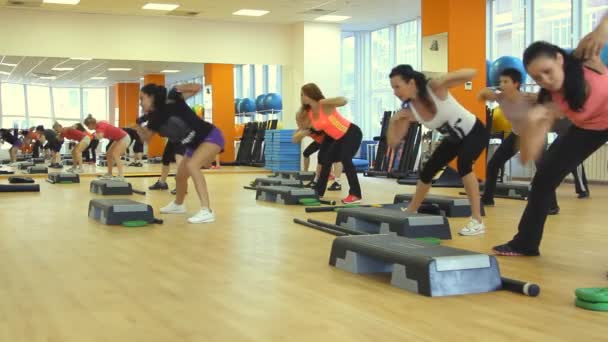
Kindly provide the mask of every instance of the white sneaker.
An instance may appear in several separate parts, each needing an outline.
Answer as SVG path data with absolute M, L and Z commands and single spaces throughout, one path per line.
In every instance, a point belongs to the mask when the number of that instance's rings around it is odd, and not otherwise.
M 483 222 L 480 222 L 472 218 L 469 222 L 464 228 L 460 230 L 459 234 L 465 236 L 470 236 L 477 235 L 485 233 L 485 226 Z
M 166 206 L 162 208 L 160 208 L 160 212 L 166 214 L 178 214 L 185 213 L 186 211 L 185 205 L 181 204 L 181 205 L 176 204 L 173 200 L 171 203 Z
M 108 180 L 113 178 L 112 174 L 108 173 L 105 174 L 99 177 L 101 178 L 99 179 Z
M 76 169 L 75 167 L 71 167 L 67 169 L 66 172 L 73 173 L 74 173 Z
M 195 224 L 198 223 L 208 223 L 213 222 L 215 221 L 215 217 L 213 212 L 208 209 L 204 208 L 206 209 L 201 209 L 198 213 L 188 219 L 188 222 Z
M 125 182 L 125 178 L 122 176 L 115 176 L 110 179 L 114 181 Z

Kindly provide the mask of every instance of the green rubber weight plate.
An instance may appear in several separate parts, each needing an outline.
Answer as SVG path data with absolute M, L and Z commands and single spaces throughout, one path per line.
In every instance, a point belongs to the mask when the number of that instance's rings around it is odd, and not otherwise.
M 421 237 L 415 239 L 421 241 L 426 242 L 432 244 L 439 245 L 441 244 L 441 240 L 437 238 L 431 237 Z
M 148 222 L 144 220 L 135 220 L 133 221 L 126 221 L 122 223 L 123 226 L 128 227 L 142 227 L 148 225 Z
M 585 309 L 595 311 L 608 311 L 608 303 L 597 303 L 589 302 L 576 298 L 575 303 L 576 306 Z
M 587 302 L 602 303 L 608 303 L 608 288 L 580 288 L 575 290 L 576 297 Z

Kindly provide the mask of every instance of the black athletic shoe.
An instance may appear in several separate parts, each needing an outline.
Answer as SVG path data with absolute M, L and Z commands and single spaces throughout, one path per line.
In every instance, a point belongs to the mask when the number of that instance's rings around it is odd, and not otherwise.
M 590 194 L 589 196 L 589 192 L 582 192 L 578 194 L 578 198 L 580 199 L 589 198 Z
M 518 251 L 514 249 L 508 244 L 502 244 L 504 245 L 500 245 L 493 247 L 492 251 L 497 255 L 502 256 L 540 256 L 540 255 L 539 251 L 529 252 Z
M 341 185 L 337 182 L 335 182 L 326 190 L 331 191 L 340 191 L 342 190 Z
M 316 188 L 317 183 L 314 181 L 312 181 L 306 185 L 305 186 L 305 187 L 310 188 Z
M 149 187 L 149 190 L 168 190 L 168 186 L 167 183 L 162 183 L 164 182 L 157 181 L 157 182 L 153 184 L 153 185 Z
M 172 191 L 171 189 L 171 194 L 174 195 L 176 195 L 177 191 L 177 189 L 173 189 Z
M 552 208 L 548 210 L 548 215 L 555 215 L 559 214 L 560 210 L 560 208 L 558 207 L 554 207 L 556 208 Z
M 53 163 L 49 165 L 49 168 L 55 168 L 59 169 L 63 168 L 63 165 L 58 163 Z

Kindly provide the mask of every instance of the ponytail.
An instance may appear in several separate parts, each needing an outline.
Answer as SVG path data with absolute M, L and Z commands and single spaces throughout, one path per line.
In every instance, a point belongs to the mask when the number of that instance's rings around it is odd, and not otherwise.
M 97 123 L 96 119 L 91 115 L 93 114 L 89 114 L 84 120 L 83 123 L 84 121 L 85 126 L 94 125 L 98 124 Z
M 416 85 L 418 95 L 423 103 L 428 107 L 433 107 L 433 102 L 431 101 L 427 86 L 429 81 L 424 74 L 415 70 L 409 65 L 402 64 L 397 66 L 392 69 L 389 75 L 389 79 L 398 76 L 400 76 L 406 83 L 413 79 Z
M 537 58 L 542 56 L 556 59 L 559 53 L 563 56 L 564 62 L 563 69 L 564 75 L 564 79 L 561 91 L 569 107 L 573 111 L 581 111 L 587 98 L 587 92 L 582 60 L 569 53 L 555 45 L 543 41 L 539 41 L 530 45 L 524 52 L 523 61 L 526 68 Z M 551 97 L 549 91 L 542 89 L 539 93 L 539 103 L 547 102 Z

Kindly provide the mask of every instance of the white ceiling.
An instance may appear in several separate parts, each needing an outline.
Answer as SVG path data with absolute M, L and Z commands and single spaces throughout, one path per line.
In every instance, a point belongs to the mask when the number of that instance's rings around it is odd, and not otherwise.
M 6 6 L 26 8 L 36 8 L 41 10 L 120 15 L 155 16 L 177 15 L 208 20 L 287 24 L 313 20 L 321 14 L 345 15 L 353 17 L 343 23 L 343 29 L 348 30 L 369 30 L 392 24 L 400 23 L 414 18 L 420 15 L 420 0 L 227 0 L 217 1 L 183 0 L 81 0 L 77 6 L 63 5 L 42 4 L 42 0 L 15 0 L 25 4 L 16 6 L 10 4 L 12 0 L 0 0 L 0 6 Z M 148 2 L 181 4 L 179 8 L 173 13 L 140 9 Z M 260 17 L 238 17 L 231 14 L 236 11 L 243 8 L 269 10 L 270 14 Z M 197 13 L 192 16 L 185 14 L 190 12 Z
M 195 63 L 136 61 L 102 60 L 97 59 L 88 61 L 74 60 L 67 58 L 26 57 L 10 56 L 0 56 L 0 71 L 10 73 L 10 75 L 4 75 L 0 72 L 0 81 L 29 84 L 36 83 L 58 86 L 106 86 L 121 82 L 140 82 L 140 78 L 147 74 L 157 74 L 164 70 L 180 70 L 179 73 L 166 74 L 166 83 L 172 83 L 197 77 L 203 74 L 204 65 Z M 107 68 L 131 68 L 131 71 L 108 71 Z M 39 77 L 45 75 L 52 75 L 58 77 L 54 80 L 44 80 Z M 71 71 L 53 71 L 52 68 L 75 68 Z M 104 80 L 91 80 L 91 77 L 108 77 Z M 15 67 L 3 64 L 16 64 Z

